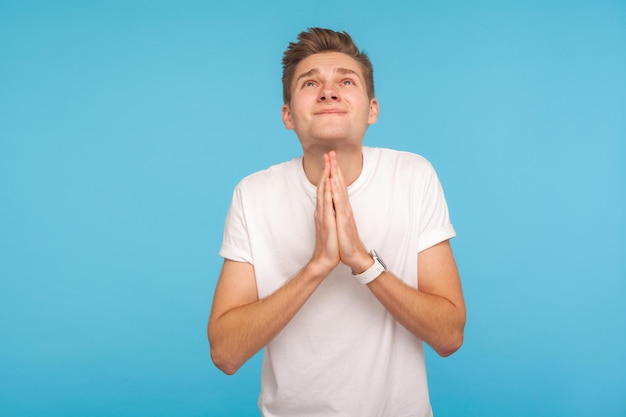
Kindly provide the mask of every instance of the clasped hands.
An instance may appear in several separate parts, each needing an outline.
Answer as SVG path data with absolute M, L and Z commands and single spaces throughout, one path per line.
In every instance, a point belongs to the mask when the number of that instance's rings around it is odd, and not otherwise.
M 338 165 L 335 152 L 332 151 L 324 155 L 324 168 L 317 187 L 317 195 L 316 206 L 314 215 L 316 232 L 316 243 L 312 261 L 321 266 L 324 275 L 328 275 L 340 262 L 351 268 L 353 272 L 360 273 L 368 269 L 374 262 L 360 239 L 349 200 L 348 191 L 341 170 Z

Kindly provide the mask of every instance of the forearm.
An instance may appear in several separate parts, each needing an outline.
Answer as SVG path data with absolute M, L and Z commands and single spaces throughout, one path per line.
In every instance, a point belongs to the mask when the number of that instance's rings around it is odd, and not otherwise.
M 448 356 L 456 351 L 461 345 L 463 341 L 463 333 L 465 322 L 465 305 L 456 305 L 448 299 L 441 296 L 426 293 L 417 289 L 410 287 L 387 271 L 367 285 L 372 292 L 396 320 L 416 336 L 428 343 L 440 356 Z
M 371 291 L 391 314 L 412 333 L 428 343 L 442 356 L 452 354 L 462 343 L 465 318 L 465 311 L 460 290 L 460 282 L 457 288 L 458 273 L 448 241 L 444 241 L 418 254 L 419 264 L 422 287 L 420 291 L 405 284 L 389 272 L 384 272 L 376 279 L 368 284 Z M 369 269 L 374 261 L 360 240 L 343 177 L 333 156 L 331 167 L 333 199 L 337 222 L 337 230 L 341 262 L 350 267 L 353 273 L 359 274 Z M 454 297 L 447 298 L 448 293 Z M 423 289 L 431 288 L 430 292 Z
M 217 367 L 227 374 L 233 374 L 251 357 L 269 343 L 291 320 L 319 285 L 326 275 L 309 264 L 274 293 L 267 297 L 250 303 L 232 308 L 217 317 L 211 316 L 209 321 L 208 332 L 212 358 Z

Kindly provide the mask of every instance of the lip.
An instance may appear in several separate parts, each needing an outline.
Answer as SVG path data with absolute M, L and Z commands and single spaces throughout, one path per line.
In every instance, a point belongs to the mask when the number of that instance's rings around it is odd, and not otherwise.
M 339 114 L 343 114 L 347 113 L 346 111 L 338 109 L 323 109 L 325 110 L 318 111 L 313 114 L 318 115 L 322 115 Z

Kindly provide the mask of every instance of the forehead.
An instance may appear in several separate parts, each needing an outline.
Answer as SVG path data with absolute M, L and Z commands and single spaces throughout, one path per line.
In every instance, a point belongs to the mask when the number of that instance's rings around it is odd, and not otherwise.
M 361 78 L 363 78 L 363 73 L 360 64 L 353 58 L 345 54 L 338 52 L 324 52 L 311 55 L 301 61 L 296 67 L 294 80 L 298 79 L 299 75 L 312 71 L 318 71 L 321 73 L 332 73 L 338 70 L 349 70 L 353 71 Z

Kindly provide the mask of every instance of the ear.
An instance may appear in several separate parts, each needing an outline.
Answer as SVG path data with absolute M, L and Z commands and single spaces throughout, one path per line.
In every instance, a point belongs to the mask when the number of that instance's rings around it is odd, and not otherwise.
M 294 126 L 293 121 L 291 116 L 291 112 L 288 105 L 284 104 L 282 107 L 282 119 L 285 126 L 288 130 L 293 130 Z
M 377 122 L 377 120 L 379 112 L 379 105 L 376 99 L 372 98 L 370 101 L 370 109 L 368 121 L 368 124 L 373 124 Z

